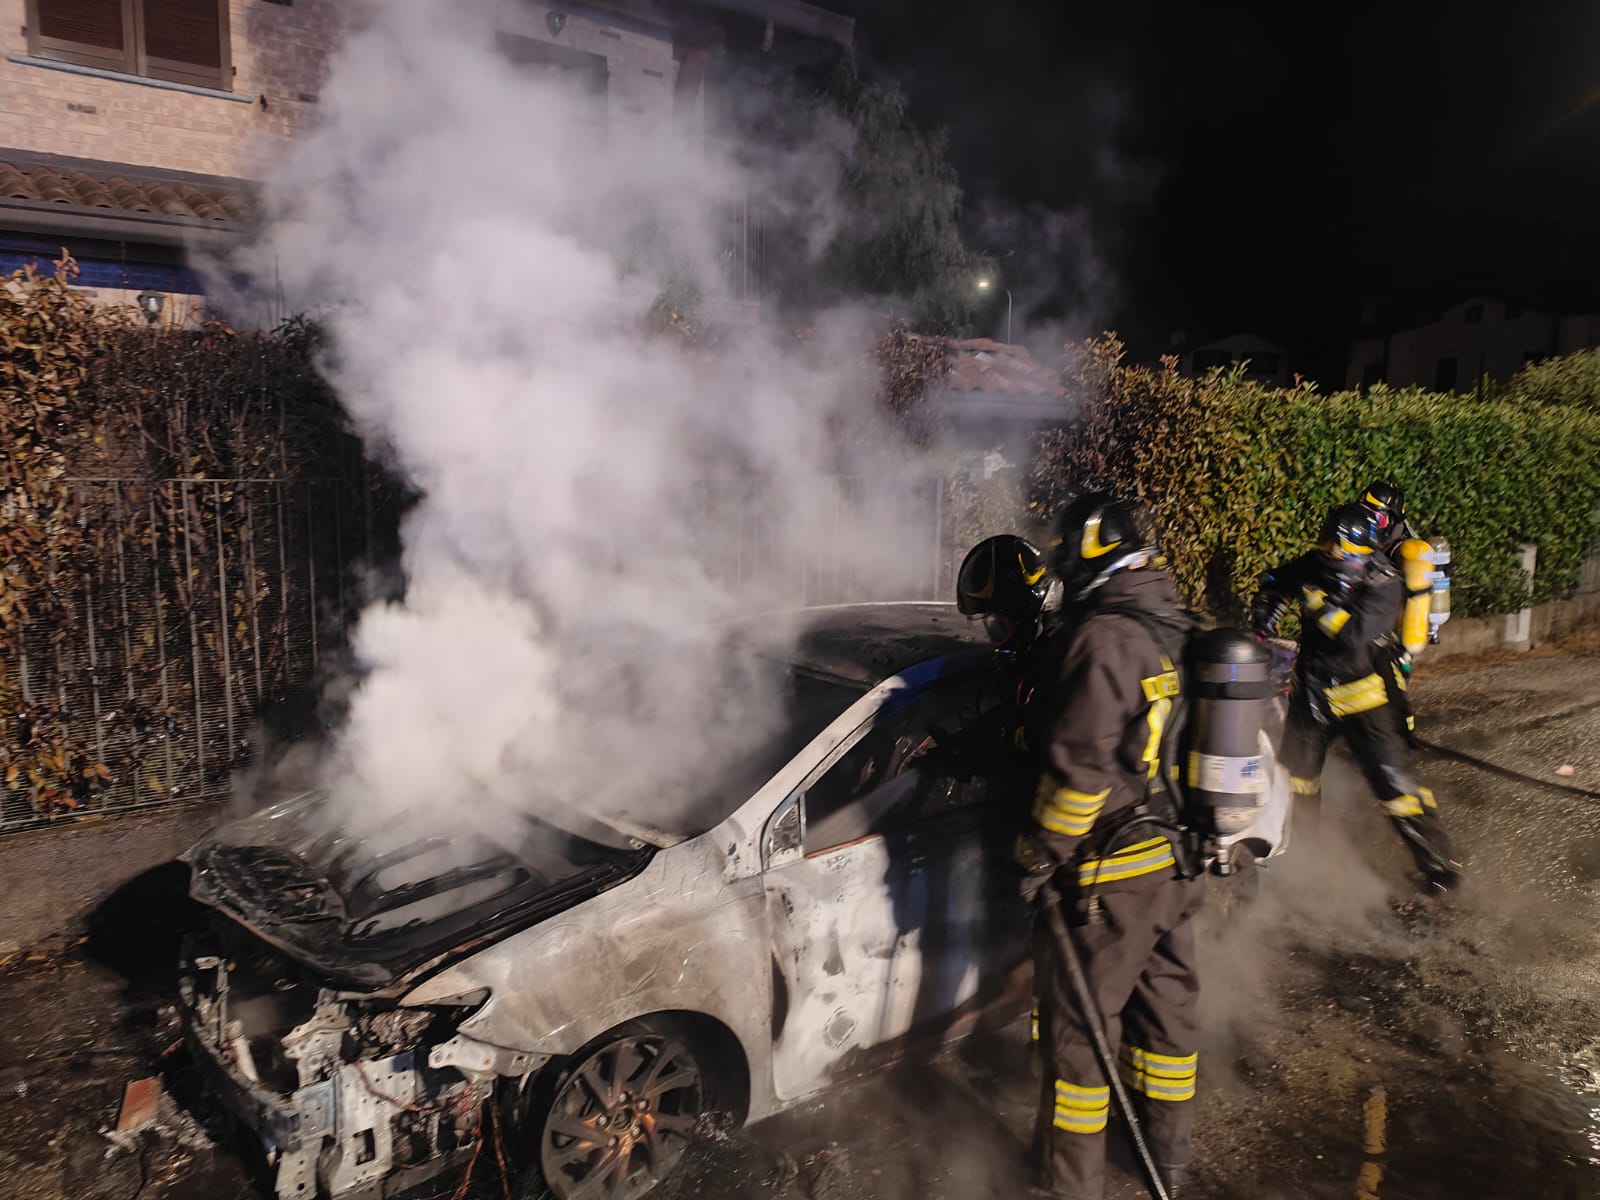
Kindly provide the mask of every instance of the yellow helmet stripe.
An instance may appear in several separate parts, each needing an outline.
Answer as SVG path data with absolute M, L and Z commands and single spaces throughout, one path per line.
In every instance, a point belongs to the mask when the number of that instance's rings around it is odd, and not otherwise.
M 1086 521 L 1083 533 L 1081 547 L 1083 557 L 1087 559 L 1098 558 L 1108 553 L 1120 545 L 1120 539 L 1104 544 L 1100 538 L 1101 517 L 1097 513 Z

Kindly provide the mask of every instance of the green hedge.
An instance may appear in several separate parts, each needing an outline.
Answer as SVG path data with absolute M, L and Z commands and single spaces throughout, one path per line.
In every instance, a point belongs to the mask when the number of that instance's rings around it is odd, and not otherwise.
M 1596 532 L 1600 495 L 1600 410 L 1506 393 L 1491 401 L 1414 389 L 1373 388 L 1369 393 L 1322 393 L 1308 384 L 1281 390 L 1250 381 L 1237 369 L 1194 380 L 1180 377 L 1171 361 L 1154 369 L 1123 364 L 1120 345 L 1110 338 L 1091 343 L 1068 377 L 1083 403 L 1083 422 L 1042 442 L 1032 477 L 1035 508 L 1050 509 L 1074 486 L 1104 486 L 1141 497 L 1153 507 L 1179 584 L 1196 604 L 1225 620 L 1239 620 L 1259 573 L 1312 545 L 1325 514 L 1375 478 L 1390 478 L 1406 490 L 1408 512 L 1423 535 L 1448 537 L 1453 548 L 1455 608 L 1468 615 L 1511 611 L 1523 604 L 1526 582 L 1517 551 L 1525 541 L 1539 545 L 1535 600 L 1569 595 Z
M 1591 413 L 1600 414 L 1600 349 L 1583 351 L 1526 366 L 1496 393 L 1500 398 L 1537 404 L 1566 406 L 1584 409 Z

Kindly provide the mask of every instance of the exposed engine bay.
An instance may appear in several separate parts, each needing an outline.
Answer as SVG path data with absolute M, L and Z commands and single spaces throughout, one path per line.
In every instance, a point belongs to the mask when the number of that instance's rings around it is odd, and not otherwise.
M 489 1105 L 499 1073 L 480 1057 L 465 1060 L 456 1053 L 456 1028 L 486 997 L 465 997 L 462 1004 L 405 1009 L 390 1001 L 349 997 L 320 984 L 250 932 L 221 920 L 186 956 L 181 983 L 191 1053 L 211 1086 L 262 1140 L 269 1165 L 276 1167 L 276 1192 L 280 1200 L 318 1195 L 318 1181 L 331 1196 L 391 1194 L 447 1166 L 487 1134 L 485 1121 L 497 1119 Z M 542 1064 L 527 1055 L 526 1072 Z

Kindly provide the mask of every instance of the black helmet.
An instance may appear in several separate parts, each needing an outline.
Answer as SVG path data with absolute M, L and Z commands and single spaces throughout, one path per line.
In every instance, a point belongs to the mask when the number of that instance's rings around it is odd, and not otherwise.
M 1046 564 L 1062 580 L 1064 599 L 1070 603 L 1083 599 L 1113 573 L 1123 569 L 1135 569 L 1147 565 L 1156 552 L 1156 540 L 1141 509 L 1106 492 L 1094 492 L 1070 501 L 1055 520 L 1046 554 Z
M 1397 486 L 1385 481 L 1376 481 L 1368 486 L 1363 493 L 1361 502 L 1374 514 L 1377 531 L 1376 540 L 1380 548 L 1386 548 L 1397 536 L 1404 519 L 1403 491 Z
M 998 647 L 1009 647 L 1035 627 L 1043 607 L 1048 586 L 1044 561 L 1038 550 L 1025 539 L 1012 535 L 1000 535 L 987 538 L 970 549 L 962 563 L 957 578 L 957 605 L 960 612 L 971 617 L 983 616 L 991 640 Z
M 1378 538 L 1378 528 L 1375 510 L 1365 503 L 1351 503 L 1335 508 L 1325 520 L 1319 535 L 1319 549 L 1341 574 L 1354 575 L 1363 573 L 1370 562 Z

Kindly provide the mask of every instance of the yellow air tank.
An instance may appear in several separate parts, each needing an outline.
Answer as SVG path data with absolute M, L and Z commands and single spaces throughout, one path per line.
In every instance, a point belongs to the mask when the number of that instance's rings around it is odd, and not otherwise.
M 1406 589 L 1406 601 L 1402 611 L 1399 634 L 1405 649 L 1413 655 L 1420 653 L 1428 644 L 1431 625 L 1430 618 L 1433 603 L 1432 592 L 1434 582 L 1433 547 L 1427 540 L 1412 538 L 1401 543 L 1397 554 Z

